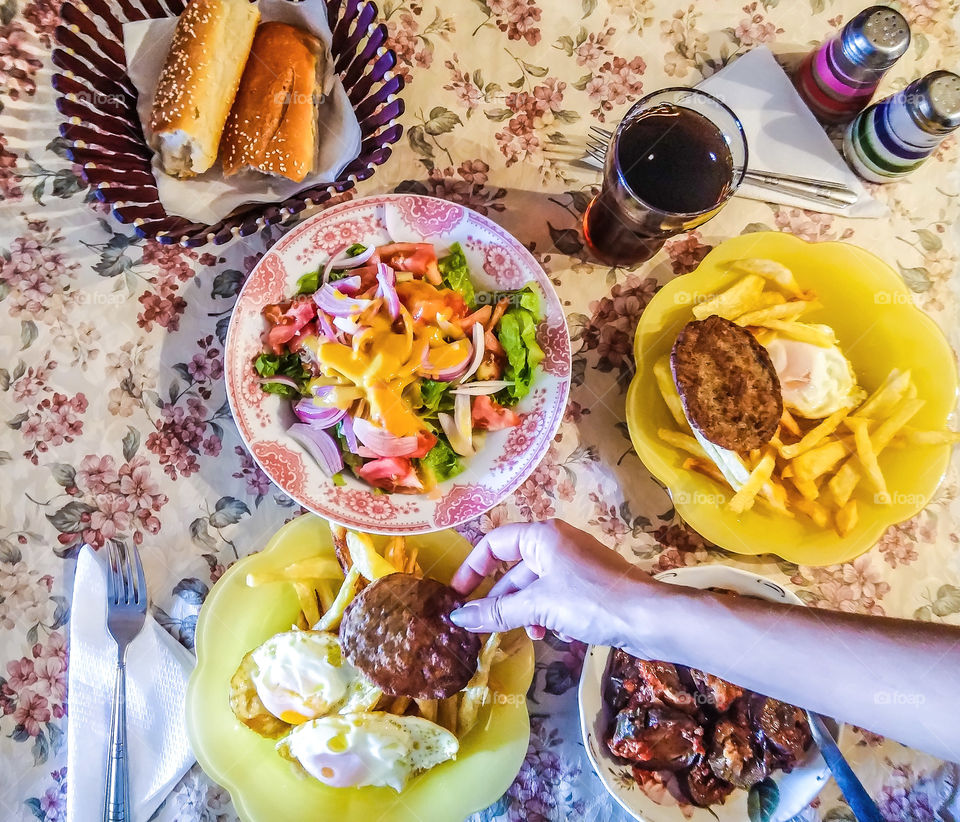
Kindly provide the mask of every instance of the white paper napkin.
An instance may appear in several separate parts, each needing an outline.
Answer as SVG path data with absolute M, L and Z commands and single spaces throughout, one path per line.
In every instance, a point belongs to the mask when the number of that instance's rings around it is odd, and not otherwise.
M 315 170 L 300 183 L 250 170 L 238 173 L 229 178 L 223 177 L 219 162 L 201 176 L 182 180 L 161 172 L 157 154 L 152 159 L 153 174 L 157 182 L 159 200 L 167 212 L 201 223 L 216 223 L 242 204 L 256 202 L 281 202 L 296 193 L 313 185 L 331 182 L 360 152 L 362 135 L 354 110 L 339 78 L 332 71 L 332 61 L 328 60 L 324 87 L 325 97 L 319 108 L 320 135 Z M 155 89 L 176 25 L 176 18 L 161 18 L 128 23 L 123 26 L 128 75 L 138 92 L 137 110 L 146 138 L 150 138 L 149 120 Z M 329 51 L 332 37 L 326 16 L 326 4 L 321 2 L 290 3 L 286 0 L 260 0 L 261 22 L 280 21 L 308 30 L 320 39 Z
M 789 78 L 766 47 L 761 46 L 748 52 L 699 84 L 699 88 L 717 97 L 734 111 L 740 119 L 747 137 L 750 168 L 757 171 L 776 172 L 846 184 L 859 194 L 857 202 L 846 208 L 835 208 L 745 183 L 738 189 L 738 196 L 851 217 L 882 217 L 888 213 L 888 207 L 871 197 L 860 181 L 847 166 L 822 127 L 797 93 Z
M 68 763 L 67 822 L 94 822 L 102 818 L 111 710 L 115 677 L 116 646 L 106 629 L 106 562 L 88 546 L 83 546 L 78 557 L 71 611 L 68 654 Z M 148 615 L 143 629 L 127 650 L 127 736 L 133 822 L 146 822 L 195 760 L 187 741 L 184 710 L 187 683 L 195 658 Z

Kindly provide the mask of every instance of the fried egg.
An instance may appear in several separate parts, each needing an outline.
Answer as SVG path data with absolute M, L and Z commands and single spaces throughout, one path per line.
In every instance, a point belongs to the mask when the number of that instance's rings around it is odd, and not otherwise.
M 864 393 L 859 387 L 851 364 L 837 346 L 823 347 L 793 339 L 776 337 L 765 345 L 780 381 L 784 405 L 800 416 L 811 419 L 821 419 L 841 409 L 855 405 L 863 398 Z
M 337 636 L 326 632 L 293 630 L 275 635 L 252 652 L 249 677 L 264 708 L 275 717 L 293 726 L 338 711 L 348 712 L 369 710 L 376 705 L 383 694 L 343 657 Z
M 360 712 L 324 717 L 299 725 L 277 744 L 277 751 L 287 759 L 298 762 L 306 773 L 331 787 L 389 786 L 398 792 L 403 790 L 411 776 L 456 757 L 459 747 L 457 737 L 446 729 L 421 717 L 396 715 L 379 712 Z

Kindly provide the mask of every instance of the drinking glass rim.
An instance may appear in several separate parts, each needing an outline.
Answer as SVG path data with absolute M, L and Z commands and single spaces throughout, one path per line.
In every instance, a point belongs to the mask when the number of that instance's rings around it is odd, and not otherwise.
M 666 87 L 649 93 L 634 103 L 621 120 L 614 133 L 611 145 L 614 153 L 612 159 L 617 165 L 617 176 L 622 184 L 635 200 L 653 212 L 683 218 L 693 218 L 708 212 L 703 211 L 687 212 L 670 211 L 651 204 L 637 194 L 627 181 L 620 168 L 617 153 L 617 148 L 623 129 L 632 112 L 639 108 L 658 95 L 674 92 L 683 92 L 708 99 L 725 111 L 735 123 L 743 144 L 744 156 L 742 165 L 738 168 L 734 166 L 735 171 L 739 170 L 739 175 L 726 198 L 714 206 L 714 209 L 726 203 L 736 192 L 743 181 L 748 165 L 748 143 L 742 123 L 734 111 L 717 97 L 694 87 Z M 687 108 L 681 104 L 670 104 Z

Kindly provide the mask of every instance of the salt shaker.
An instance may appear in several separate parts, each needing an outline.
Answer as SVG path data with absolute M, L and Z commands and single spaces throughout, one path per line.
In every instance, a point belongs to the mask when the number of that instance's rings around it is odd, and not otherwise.
M 846 129 L 843 146 L 845 158 L 855 172 L 868 181 L 880 183 L 889 182 L 913 171 L 931 154 L 945 137 L 960 126 L 960 76 L 950 71 L 937 70 L 910 84 L 903 90 L 882 100 L 863 111 Z
M 872 6 L 855 15 L 837 35 L 826 41 L 804 59 L 794 79 L 799 94 L 820 122 L 831 124 L 848 122 L 867 106 L 885 73 L 906 51 L 910 42 L 910 30 L 906 20 L 898 11 L 886 6 Z

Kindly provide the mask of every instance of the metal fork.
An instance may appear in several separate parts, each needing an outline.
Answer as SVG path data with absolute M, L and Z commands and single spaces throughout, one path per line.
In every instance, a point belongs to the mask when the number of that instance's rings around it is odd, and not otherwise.
M 747 169 L 744 173 L 744 179 L 756 186 L 789 194 L 823 204 L 843 208 L 857 202 L 858 194 L 844 184 L 779 173 L 754 171 Z M 586 145 L 586 158 L 590 158 L 599 168 L 603 168 L 608 144 L 614 133 L 597 126 L 591 126 Z
M 144 624 L 148 601 L 146 582 L 139 554 L 135 546 L 121 546 L 109 540 L 106 546 L 109 566 L 107 576 L 107 627 L 117 645 L 117 665 L 110 734 L 111 740 L 107 763 L 105 796 L 103 814 L 103 822 L 131 822 L 130 797 L 126 734 L 126 678 L 125 657 L 128 645 L 140 632 Z

